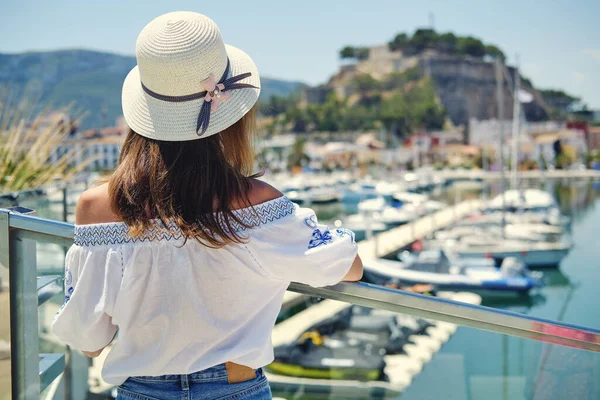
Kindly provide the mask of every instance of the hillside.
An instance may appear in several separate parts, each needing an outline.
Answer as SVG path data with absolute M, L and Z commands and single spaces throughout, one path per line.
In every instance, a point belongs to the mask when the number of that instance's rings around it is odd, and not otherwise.
M 0 87 L 7 87 L 11 90 L 39 102 L 41 106 L 49 105 L 57 107 L 74 103 L 77 109 L 83 112 L 87 115 L 82 123 L 82 129 L 105 126 L 112 126 L 121 114 L 121 100 L 120 95 L 122 82 L 127 74 L 136 64 L 135 58 L 131 56 L 124 56 L 108 53 L 84 50 L 63 50 L 48 52 L 35 52 L 19 54 L 0 54 Z M 299 82 L 286 81 L 261 77 L 262 88 L 261 99 L 268 99 L 272 96 L 286 96 L 304 85 Z
M 432 29 L 418 29 L 413 33 L 400 32 L 387 43 L 379 46 L 367 47 L 346 46 L 339 51 L 339 58 L 345 61 L 343 67 L 331 78 L 326 87 L 334 91 L 343 98 L 356 91 L 355 79 L 368 74 L 380 82 L 388 81 L 395 74 L 417 70 L 420 77 L 427 76 L 431 78 L 435 87 L 437 97 L 453 123 L 457 125 L 467 124 L 470 118 L 482 120 L 496 118 L 497 112 L 495 59 L 505 60 L 505 55 L 502 49 L 475 37 L 456 35 L 452 32 L 438 32 Z M 577 99 L 561 91 L 551 90 L 538 90 L 531 81 L 521 76 L 521 88 L 532 96 L 532 101 L 522 104 L 525 117 L 528 121 L 547 120 L 550 116 L 564 118 L 570 104 Z M 505 107 L 504 118 L 512 118 L 512 83 L 515 77 L 515 68 L 506 65 L 503 79 Z M 320 87 L 316 94 L 317 102 L 319 98 Z

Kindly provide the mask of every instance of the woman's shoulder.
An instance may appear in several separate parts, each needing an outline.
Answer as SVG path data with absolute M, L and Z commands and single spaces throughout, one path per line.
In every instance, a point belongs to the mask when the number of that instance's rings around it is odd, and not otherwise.
M 109 187 L 108 182 L 87 190 L 82 194 L 77 203 L 76 210 L 76 225 L 84 225 L 117 222 L 121 222 L 121 220 L 112 210 L 110 200 Z M 247 200 L 248 204 L 244 201 L 239 200 L 234 201 L 233 208 L 239 209 L 257 205 L 276 199 L 283 196 L 281 192 L 272 186 L 265 182 L 257 179 L 249 178 L 250 186 Z
M 267 202 L 268 201 L 276 199 L 283 196 L 283 195 L 280 191 L 269 184 L 263 181 L 254 178 L 250 178 L 250 190 L 248 194 L 248 200 L 252 206 Z
M 83 192 L 77 202 L 76 211 L 76 225 L 82 225 L 116 222 L 121 222 L 121 219 L 112 211 L 108 187 L 109 187 L 108 183 L 106 183 L 93 187 Z
M 282 197 L 283 195 L 280 191 L 267 183 L 258 179 L 253 178 L 249 178 L 250 187 L 245 199 L 238 199 L 233 201 L 232 205 L 232 209 L 236 210 L 239 209 L 243 209 L 259 205 L 272 200 Z

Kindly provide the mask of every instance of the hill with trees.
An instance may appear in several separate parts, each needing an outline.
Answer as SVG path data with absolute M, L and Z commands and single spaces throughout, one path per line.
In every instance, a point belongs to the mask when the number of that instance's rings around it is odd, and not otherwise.
M 417 30 L 411 35 L 403 32 L 396 35 L 388 44 L 388 48 L 392 51 L 401 51 L 406 55 L 416 55 L 421 53 L 426 50 L 435 50 L 448 55 L 480 57 L 489 56 L 494 58 L 498 57 L 505 59 L 504 53 L 495 45 L 483 43 L 480 39 L 470 36 L 458 36 L 451 32 L 439 33 L 432 29 L 423 28 Z M 346 46 L 340 50 L 339 55 L 341 59 L 349 59 L 364 60 L 369 57 L 369 47 L 362 47 Z
M 437 32 L 432 29 L 418 29 L 412 34 L 398 33 L 384 46 L 374 47 L 344 46 L 339 52 L 339 57 L 344 63 L 325 85 L 305 90 L 303 96 L 298 95 L 288 98 L 274 97 L 264 101 L 263 113 L 268 117 L 267 127 L 270 132 L 285 131 L 297 132 L 363 130 L 385 128 L 403 137 L 412 133 L 441 129 L 446 125 L 467 125 L 471 118 L 483 120 L 497 117 L 495 59 L 506 60 L 505 52 L 497 46 L 472 36 L 462 36 L 449 32 Z M 577 99 L 561 91 L 537 91 L 531 80 L 521 75 L 521 88 L 532 94 L 533 101 L 522 106 L 528 121 L 538 121 L 552 118 L 564 118 L 567 106 Z M 507 65 L 504 69 L 504 82 L 505 118 L 512 118 L 513 86 L 516 70 Z
M 82 121 L 82 129 L 112 126 L 117 118 L 122 115 L 121 104 L 121 89 L 124 78 L 136 64 L 135 57 L 87 50 L 62 50 L 45 52 L 31 52 L 19 54 L 0 54 L 0 88 L 7 88 L 11 91 L 38 103 L 41 108 L 48 106 L 58 108 L 71 104 L 86 116 Z M 267 99 L 273 96 L 285 97 L 302 87 L 307 86 L 302 83 L 261 77 L 261 99 Z

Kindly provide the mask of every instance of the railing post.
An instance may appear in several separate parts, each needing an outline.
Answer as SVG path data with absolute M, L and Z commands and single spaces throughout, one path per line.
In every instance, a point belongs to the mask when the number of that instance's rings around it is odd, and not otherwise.
M 8 210 L 0 209 L 0 299 L 0 326 L 11 327 L 10 315 L 11 317 L 10 300 L 10 272 L 9 265 L 10 261 L 9 244 L 9 214 Z M 10 329 L 7 329 L 8 336 L 0 337 L 0 343 L 1 351 L 0 359 L 8 360 L 12 360 L 10 341 L 11 343 Z M 0 379 L 4 382 L 9 382 L 8 387 L 0 389 L 7 393 L 11 393 L 11 373 L 12 367 L 8 361 L 3 363 L 8 364 L 8 368 L 0 372 Z
M 66 183 L 65 183 L 62 189 L 62 205 L 63 221 L 67 222 L 68 218 L 68 187 Z
M 9 251 L 11 321 L 12 373 L 12 399 L 17 400 L 39 399 L 40 393 L 39 370 L 38 303 L 36 284 L 37 280 L 36 257 L 36 245 L 35 241 L 21 237 L 15 232 L 10 232 Z

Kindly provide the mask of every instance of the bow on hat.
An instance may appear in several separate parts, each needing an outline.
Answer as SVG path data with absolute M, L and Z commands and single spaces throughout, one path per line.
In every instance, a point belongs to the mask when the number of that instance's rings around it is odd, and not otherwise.
M 199 112 L 196 130 L 198 136 L 202 136 L 208 128 L 210 121 L 211 112 L 217 112 L 220 104 L 232 97 L 230 91 L 245 88 L 250 88 L 259 89 L 256 86 L 245 83 L 239 83 L 239 81 L 251 76 L 250 72 L 234 76 L 227 78 L 230 68 L 230 62 L 228 58 L 226 68 L 220 80 L 217 82 L 213 74 L 212 74 L 201 83 L 204 91 L 194 94 L 182 96 L 167 96 L 156 93 L 149 89 L 142 83 L 142 87 L 145 92 L 156 99 L 173 102 L 179 102 L 195 100 L 202 98 L 204 99 Z

